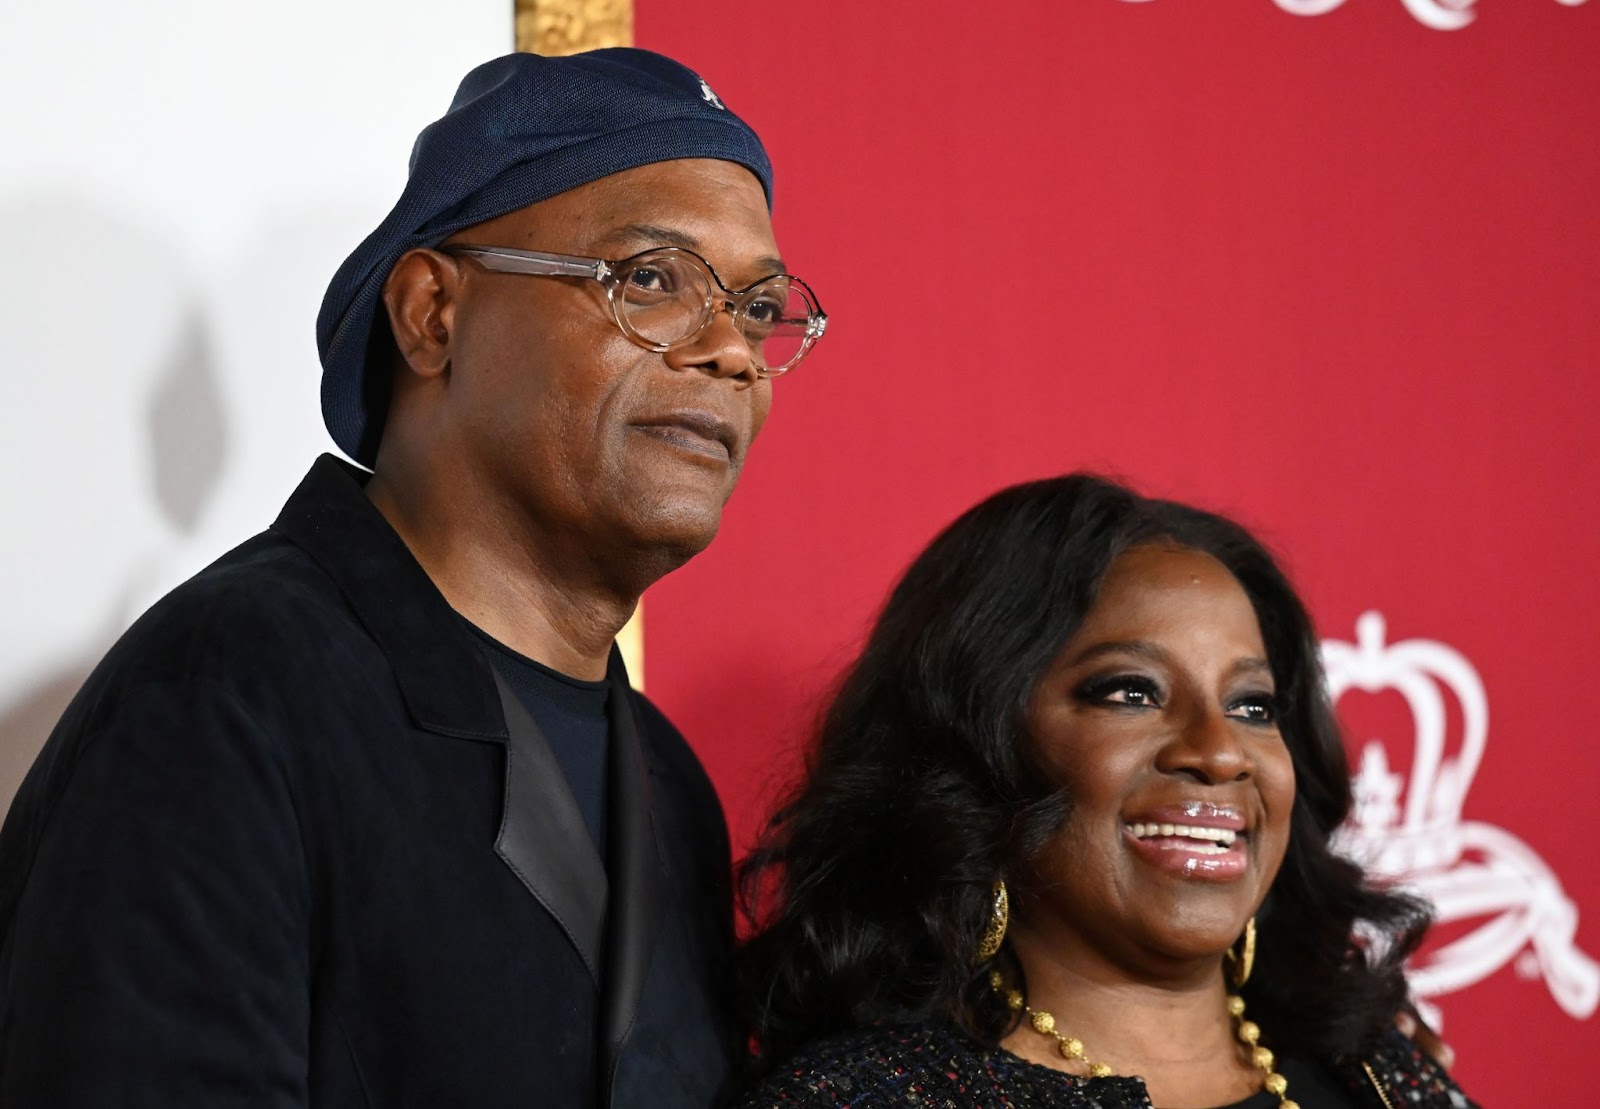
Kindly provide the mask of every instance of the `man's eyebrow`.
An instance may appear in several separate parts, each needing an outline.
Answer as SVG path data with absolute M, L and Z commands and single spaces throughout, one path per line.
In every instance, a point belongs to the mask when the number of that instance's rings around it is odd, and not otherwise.
M 704 256 L 706 247 L 697 237 L 681 230 L 648 223 L 630 223 L 608 233 L 597 241 L 597 245 L 612 244 L 624 245 L 645 244 L 652 246 L 674 246 L 693 251 Z M 788 272 L 782 258 L 775 256 L 764 256 L 753 260 L 751 268 L 770 275 Z

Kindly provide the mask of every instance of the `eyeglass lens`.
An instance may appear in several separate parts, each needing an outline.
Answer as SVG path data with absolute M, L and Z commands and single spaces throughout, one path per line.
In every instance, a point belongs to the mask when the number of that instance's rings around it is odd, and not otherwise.
M 634 258 L 617 270 L 616 303 L 629 328 L 651 344 L 671 345 L 696 336 L 725 297 L 712 278 L 690 255 L 669 250 Z M 802 290 L 784 278 L 774 278 L 741 295 L 745 310 L 737 315 L 739 327 L 765 368 L 781 371 L 802 354 L 814 309 Z

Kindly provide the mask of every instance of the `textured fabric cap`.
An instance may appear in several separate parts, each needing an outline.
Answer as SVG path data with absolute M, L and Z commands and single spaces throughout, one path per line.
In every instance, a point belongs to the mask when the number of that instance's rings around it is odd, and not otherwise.
M 679 158 L 712 158 L 744 165 L 759 179 L 771 206 L 771 166 L 758 137 L 693 71 L 662 55 L 636 48 L 615 48 L 562 57 L 517 53 L 486 62 L 466 75 L 448 112 L 421 132 L 412 151 L 408 183 L 394 209 L 337 270 L 325 295 L 317 321 L 317 341 L 323 369 L 321 400 L 325 423 L 336 444 L 357 462 L 370 466 L 375 458 L 389 393 L 387 365 L 368 378 L 368 350 L 375 322 L 381 313 L 381 289 L 395 261 L 409 249 L 436 245 L 453 233 L 626 169 Z

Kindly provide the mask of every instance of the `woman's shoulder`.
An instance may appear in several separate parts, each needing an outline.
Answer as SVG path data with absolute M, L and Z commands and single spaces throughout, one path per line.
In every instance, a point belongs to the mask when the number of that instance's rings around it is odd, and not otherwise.
M 739 1109 L 804 1106 L 823 1107 L 847 1105 L 864 1109 L 915 1102 L 930 1106 L 999 1104 L 980 1087 L 986 1084 L 984 1049 L 948 1026 L 933 1022 L 874 1027 L 843 1033 L 810 1043 L 775 1067 L 737 1102 Z
M 1405 1104 L 1440 1109 L 1479 1109 L 1456 1084 L 1447 1071 L 1413 1041 L 1392 1028 L 1369 1046 L 1362 1054 L 1351 1076 L 1353 1085 L 1376 1084 L 1393 1100 L 1398 1096 Z
M 949 1023 L 928 1022 L 874 1027 L 836 1035 L 810 1044 L 773 1069 L 737 1101 L 737 1109 L 821 1109 L 846 1105 L 856 1109 L 884 1109 L 912 1104 L 929 1109 L 1006 1109 L 1023 1106 L 1074 1109 L 1096 1105 L 1111 1109 L 1143 1103 L 1142 1099 L 1125 1100 L 1122 1095 L 1139 1091 L 1101 1084 L 1092 1103 L 1084 1097 L 1084 1081 L 1022 1060 L 1002 1050 L 978 1044 Z

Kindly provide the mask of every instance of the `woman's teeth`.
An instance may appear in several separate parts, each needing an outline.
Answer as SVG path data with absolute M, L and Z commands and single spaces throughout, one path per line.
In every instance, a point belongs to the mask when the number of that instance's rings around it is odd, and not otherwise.
M 1182 824 L 1146 823 L 1133 823 L 1128 826 L 1132 834 L 1138 839 L 1159 838 L 1179 838 L 1197 841 L 1191 845 L 1183 845 L 1183 849 L 1206 854 L 1222 854 L 1236 841 L 1237 833 L 1230 829 L 1191 826 Z

